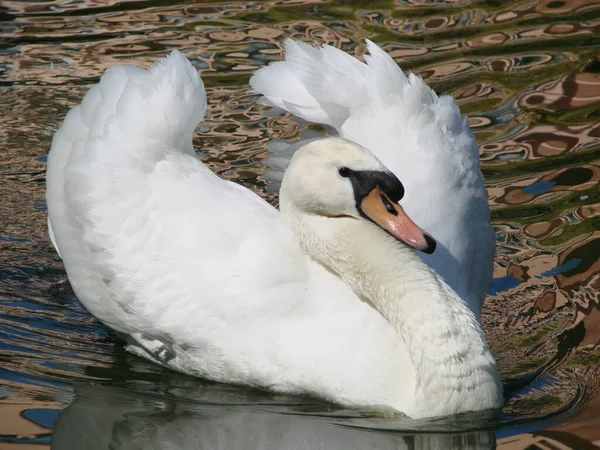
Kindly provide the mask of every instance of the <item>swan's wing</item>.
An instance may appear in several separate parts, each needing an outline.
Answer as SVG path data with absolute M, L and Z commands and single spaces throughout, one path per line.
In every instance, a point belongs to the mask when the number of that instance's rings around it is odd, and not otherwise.
M 479 166 L 478 149 L 466 119 L 462 116 L 452 97 L 438 96 L 416 75 L 405 76 L 392 58 L 371 42 L 367 41 L 370 55 L 365 55 L 366 64 L 328 45 L 317 48 L 287 39 L 285 43 L 285 60 L 257 70 L 250 81 L 252 88 L 263 95 L 267 104 L 289 112 L 307 121 L 321 123 L 333 128 L 342 136 L 371 149 L 405 184 L 406 195 L 402 205 L 420 226 L 431 233 L 441 244 L 433 255 L 422 255 L 423 259 L 469 302 L 471 309 L 479 314 L 491 276 L 494 251 L 494 236 L 490 221 L 487 194 Z
M 76 294 L 94 315 L 117 330 L 128 334 L 141 333 L 151 334 L 153 328 L 161 328 L 163 323 L 178 324 L 187 313 L 197 313 L 204 304 L 224 305 L 223 314 L 231 307 L 241 314 L 250 303 L 254 309 L 276 297 L 274 292 L 304 281 L 303 261 L 295 249 L 277 211 L 249 190 L 218 178 L 196 158 L 192 145 L 192 132 L 204 114 L 206 103 L 202 81 L 188 61 L 175 51 L 150 71 L 121 65 L 106 72 L 99 85 L 90 90 L 80 106 L 73 109 L 56 135 L 48 158 L 47 197 L 51 230 Z M 275 303 L 269 306 L 271 313 L 278 311 Z M 215 314 L 215 308 L 205 308 Z

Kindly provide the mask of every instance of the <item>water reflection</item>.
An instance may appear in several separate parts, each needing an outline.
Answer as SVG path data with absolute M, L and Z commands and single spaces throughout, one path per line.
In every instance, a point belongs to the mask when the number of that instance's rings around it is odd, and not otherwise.
M 377 431 L 355 427 L 362 422 L 368 426 L 368 420 L 357 417 L 352 421 L 347 417 L 348 411 L 317 415 L 299 413 L 302 405 L 297 403 L 245 404 L 250 400 L 239 393 L 226 397 L 221 396 L 213 403 L 207 402 L 178 401 L 171 398 L 159 398 L 129 391 L 89 386 L 75 386 L 74 401 L 59 415 L 55 425 L 51 446 L 52 450 L 135 449 L 249 449 L 441 449 L 490 449 L 495 447 L 494 432 L 482 431 L 458 433 L 428 433 Z

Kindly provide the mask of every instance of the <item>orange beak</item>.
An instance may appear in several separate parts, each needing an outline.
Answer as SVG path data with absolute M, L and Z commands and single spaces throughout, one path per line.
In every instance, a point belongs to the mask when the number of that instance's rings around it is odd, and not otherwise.
M 398 240 L 409 246 L 429 254 L 435 250 L 436 242 L 429 234 L 425 232 L 411 220 L 400 205 L 390 200 L 388 196 L 377 186 L 366 196 L 361 201 L 360 205 L 363 212 L 368 218 Z

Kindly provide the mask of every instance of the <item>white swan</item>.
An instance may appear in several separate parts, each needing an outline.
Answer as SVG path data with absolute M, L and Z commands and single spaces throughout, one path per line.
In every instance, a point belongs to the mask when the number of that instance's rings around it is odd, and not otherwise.
M 337 134 L 369 149 L 393 172 L 401 179 L 407 191 L 403 206 L 412 219 L 437 238 L 438 248 L 432 255 L 420 255 L 467 303 L 472 311 L 479 317 L 492 274 L 495 245 L 495 236 L 491 226 L 487 193 L 479 167 L 478 147 L 466 119 L 461 114 L 453 98 L 449 96 L 438 97 L 420 78 L 412 74 L 406 77 L 390 56 L 373 43 L 366 41 L 370 55 L 365 55 L 366 64 L 328 45 L 317 48 L 288 39 L 285 43 L 285 60 L 260 69 L 254 74 L 250 82 L 253 89 L 264 95 L 267 104 L 290 112 L 308 121 L 324 124 Z M 285 167 L 286 159 L 293 147 L 266 161 L 276 167 Z M 281 147 L 273 144 L 272 149 L 276 151 Z
M 68 115 L 54 138 L 48 158 L 47 197 L 50 230 L 76 295 L 93 315 L 127 337 L 132 352 L 179 371 L 216 380 L 265 387 L 281 392 L 309 393 L 347 405 L 389 406 L 417 418 L 501 407 L 501 386 L 494 362 L 477 319 L 461 299 L 398 238 L 427 251 L 431 243 L 394 202 L 402 196 L 402 184 L 370 152 L 351 142 L 335 138 L 311 143 L 295 154 L 281 189 L 281 214 L 247 189 L 217 177 L 194 155 L 192 132 L 206 110 L 204 84 L 189 62 L 176 51 L 148 72 L 128 65 L 111 68 Z

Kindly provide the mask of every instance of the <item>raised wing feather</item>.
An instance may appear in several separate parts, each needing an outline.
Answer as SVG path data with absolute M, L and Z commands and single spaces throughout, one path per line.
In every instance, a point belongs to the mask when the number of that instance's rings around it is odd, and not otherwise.
M 177 52 L 173 53 L 149 72 L 125 65 L 111 69 L 87 95 L 81 105 L 70 113 L 56 137 L 49 157 L 48 184 L 49 219 L 57 246 L 64 260 L 76 293 L 92 313 L 117 330 L 129 334 L 162 329 L 161 323 L 181 323 L 172 315 L 185 316 L 186 312 L 201 310 L 201 304 L 230 303 L 231 313 L 243 314 L 244 304 L 255 308 L 268 297 L 270 290 L 280 290 L 288 282 L 305 282 L 303 268 L 294 257 L 298 255 L 277 211 L 249 190 L 218 178 L 196 158 L 192 145 L 192 131 L 205 112 L 205 95 L 202 82 L 189 62 Z M 198 298 L 196 305 L 189 305 L 190 298 Z M 277 304 L 271 304 L 272 311 L 277 311 Z
M 339 50 L 327 45 L 317 48 L 287 39 L 285 45 L 285 60 L 260 69 L 254 74 L 250 82 L 253 89 L 263 95 L 267 104 L 288 111 L 304 120 L 329 125 L 341 136 L 369 148 L 404 184 L 406 191 L 402 204 L 409 215 L 423 228 L 431 233 L 440 244 L 433 255 L 421 255 L 424 261 L 438 272 L 468 302 L 471 309 L 479 316 L 492 273 L 495 239 L 491 225 L 486 191 L 479 166 L 478 149 L 466 119 L 462 116 L 452 97 L 438 96 L 418 77 L 412 74 L 405 76 L 390 56 L 373 43 L 367 40 L 370 55 L 365 55 L 366 65 Z M 266 177 L 277 182 L 284 163 L 278 158 L 274 174 Z

